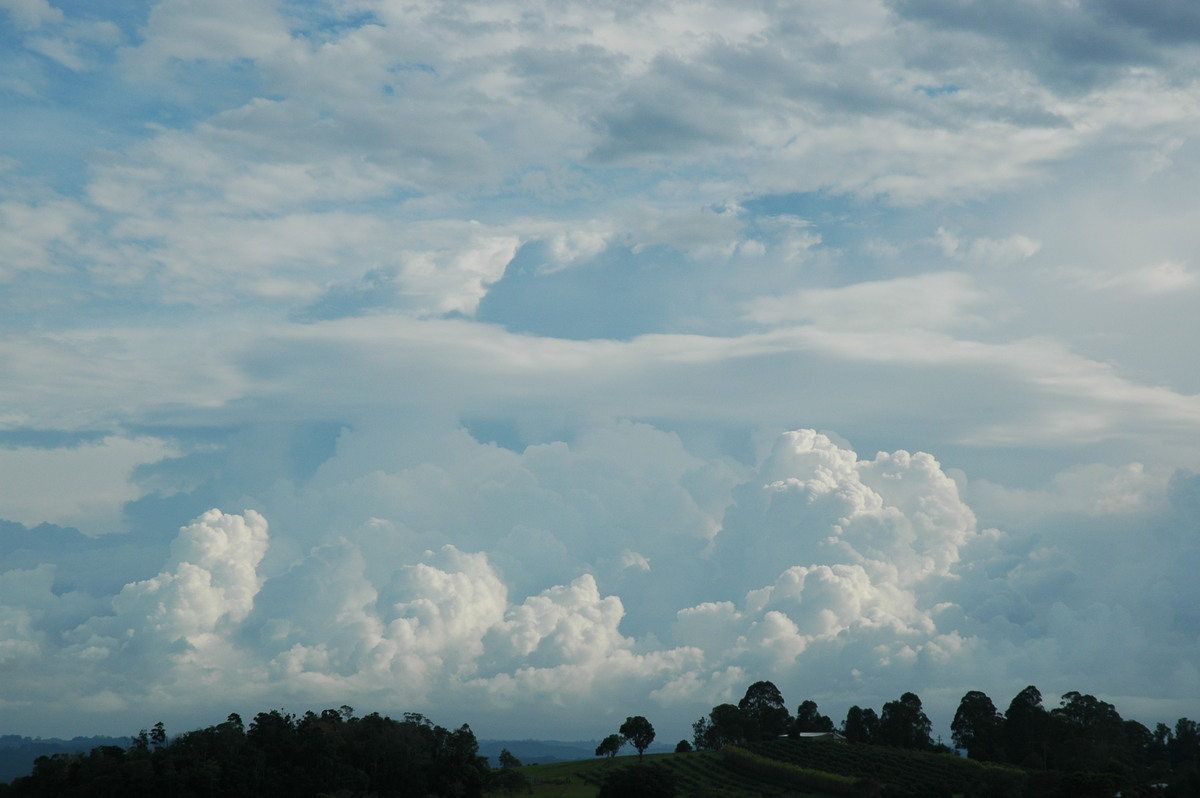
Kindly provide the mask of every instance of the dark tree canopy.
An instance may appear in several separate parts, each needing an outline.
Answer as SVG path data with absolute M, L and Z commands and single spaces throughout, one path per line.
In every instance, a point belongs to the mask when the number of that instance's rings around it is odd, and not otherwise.
M 503 748 L 497 758 L 502 769 L 511 769 L 521 767 L 522 764 L 518 758 L 510 752 L 507 748 Z
M 648 720 L 642 716 L 632 716 L 627 718 L 618 731 L 622 738 L 632 744 L 638 752 L 640 761 L 645 750 L 653 741 L 655 737 L 655 730 Z
M 850 743 L 875 743 L 878 736 L 879 718 L 872 708 L 863 709 L 855 705 L 848 710 L 847 715 L 842 725 L 842 733 Z
M 188 732 L 169 739 L 160 723 L 150 732 L 136 737 L 128 750 L 109 745 L 87 754 L 64 754 L 39 758 L 30 776 L 14 780 L 6 795 L 21 798 L 100 795 L 127 798 L 158 798 L 162 796 L 222 796 L 226 798 L 312 798 L 324 794 L 376 795 L 397 798 L 426 798 L 430 796 L 478 798 L 490 780 L 490 770 L 468 725 L 452 730 L 437 726 L 420 715 L 406 714 L 400 722 L 374 713 L 360 719 L 334 709 L 300 716 L 277 710 L 257 714 L 246 731 L 235 714 L 219 725 Z
M 1056 767 L 1064 769 L 1098 771 L 1114 763 L 1123 761 L 1131 765 L 1134 753 L 1130 747 L 1128 736 L 1129 728 L 1113 705 L 1091 696 L 1072 691 L 1063 695 L 1060 707 L 1051 711 L 1057 758 Z
M 606 756 L 610 758 L 615 757 L 625 742 L 624 738 L 619 734 L 610 734 L 602 740 L 595 750 L 595 756 Z
M 746 738 L 746 724 L 744 713 L 737 706 L 727 703 L 713 707 L 708 717 L 699 719 L 693 726 L 697 747 L 718 750 L 726 745 L 742 743 Z
M 499 769 L 490 770 L 469 727 L 441 728 L 420 714 L 407 713 L 398 721 L 375 713 L 359 718 L 345 706 L 298 716 L 278 709 L 259 713 L 247 724 L 235 713 L 218 725 L 169 737 L 161 722 L 133 737 L 128 748 L 103 744 L 86 753 L 65 753 L 39 757 L 30 774 L 0 787 L 0 798 L 160 798 L 165 795 L 180 798 L 318 798 L 332 795 L 389 798 L 478 798 L 486 793 L 516 795 L 529 787 L 511 751 L 501 751 Z M 991 738 L 995 761 L 1027 769 L 1031 795 L 1040 798 L 1127 795 L 1200 796 L 1200 723 L 1184 718 L 1150 727 L 1122 718 L 1112 704 L 1075 690 L 1064 694 L 1059 706 L 1048 712 L 1036 687 L 1028 686 L 1014 698 L 1002 718 L 986 694 L 973 690 L 964 695 L 952 725 L 955 743 L 966 746 L 971 758 L 984 759 Z M 851 707 L 841 728 L 848 741 L 930 749 L 930 726 L 916 694 L 908 693 L 884 706 L 882 719 L 870 708 Z M 780 740 L 746 740 L 747 716 L 758 707 L 773 707 L 777 691 L 765 682 L 754 685 L 742 707 L 723 703 L 693 724 L 696 746 L 715 748 L 743 741 L 751 751 L 794 745 Z M 675 787 L 657 768 L 639 769 L 632 775 L 613 775 L 602 794 L 672 796 Z M 633 742 L 641 755 L 654 739 L 654 729 L 644 717 L 631 717 L 597 747 L 597 755 L 615 756 L 625 741 Z M 801 703 L 794 728 L 811 723 L 827 727 L 813 701 Z M 1017 795 L 1007 790 L 965 793 L 969 795 Z M 675 751 L 691 748 L 685 739 Z
M 1016 764 L 1039 767 L 1045 764 L 1044 760 L 1049 744 L 1049 735 L 1051 718 L 1043 706 L 1041 692 L 1032 685 L 1026 687 L 1012 699 L 1005 714 L 1004 735 L 1008 761 Z
M 771 681 L 759 681 L 750 686 L 738 705 L 744 724 L 744 734 L 747 739 L 772 739 L 787 733 L 791 719 L 783 698 L 777 687 Z
M 635 765 L 612 771 L 606 776 L 597 794 L 597 798 L 674 798 L 677 792 L 677 782 L 674 772 L 658 765 Z
M 879 742 L 886 745 L 916 749 L 929 749 L 933 744 L 931 737 L 932 723 L 922 710 L 920 698 L 915 693 L 905 692 L 899 700 L 886 703 L 883 708 L 879 724 Z
M 823 732 L 833 732 L 835 728 L 833 721 L 827 716 L 821 714 L 816 703 L 811 700 L 806 700 L 798 707 L 794 722 L 794 730 L 798 733 Z
M 1004 720 L 989 697 L 981 691 L 969 691 L 962 698 L 951 725 L 953 743 L 956 747 L 966 749 L 970 758 L 985 761 L 994 761 L 1003 759 L 1003 724 Z

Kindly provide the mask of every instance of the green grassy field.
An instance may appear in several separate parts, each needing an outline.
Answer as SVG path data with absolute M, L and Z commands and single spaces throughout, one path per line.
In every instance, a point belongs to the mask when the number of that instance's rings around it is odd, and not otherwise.
M 978 763 L 948 754 L 937 754 L 874 746 L 855 746 L 811 741 L 775 740 L 718 752 L 708 751 L 647 755 L 644 760 L 670 769 L 676 776 L 680 798 L 837 798 L 846 796 L 878 794 L 885 786 L 896 794 L 912 796 L 947 795 L 1022 795 L 1027 774 L 1019 769 Z M 533 783 L 533 795 L 542 798 L 594 798 L 603 779 L 612 770 L 637 764 L 637 755 L 603 758 L 522 767 L 520 771 Z
M 781 790 L 776 786 L 757 782 L 726 768 L 721 753 L 708 751 L 683 754 L 662 754 L 646 755 L 643 761 L 669 767 L 677 776 L 681 798 L 774 798 L 785 795 L 789 798 L 827 798 L 820 794 Z M 533 784 L 533 795 L 537 798 L 594 798 L 605 775 L 613 769 L 637 764 L 638 756 L 630 755 L 607 759 L 581 760 L 569 762 L 525 766 L 519 769 Z

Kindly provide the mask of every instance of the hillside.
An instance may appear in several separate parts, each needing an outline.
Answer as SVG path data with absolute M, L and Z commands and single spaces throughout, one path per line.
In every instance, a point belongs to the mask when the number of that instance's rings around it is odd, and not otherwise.
M 668 768 L 676 776 L 681 798 L 757 798 L 777 796 L 887 796 L 1021 795 L 1027 775 L 1017 768 L 987 766 L 951 755 L 923 753 L 876 746 L 850 745 L 800 740 L 778 740 L 716 751 L 647 755 L 644 763 Z M 637 756 L 623 756 L 611 761 L 598 759 L 524 767 L 519 770 L 533 783 L 533 795 L 561 798 L 592 798 L 606 775 L 614 769 L 636 765 Z
M 93 736 L 89 737 L 78 737 L 68 740 L 53 738 L 34 738 L 15 735 L 2 735 L 0 739 L 0 783 L 8 782 L 15 778 L 29 774 L 36 759 L 41 756 L 52 756 L 57 754 L 86 752 L 99 746 L 128 746 L 130 737 Z

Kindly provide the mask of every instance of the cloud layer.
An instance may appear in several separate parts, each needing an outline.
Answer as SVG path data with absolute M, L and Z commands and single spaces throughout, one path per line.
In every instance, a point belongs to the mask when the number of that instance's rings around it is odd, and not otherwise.
M 450 3 L 144 2 L 99 11 L 39 0 L 0 0 L 0 100 L 6 121 L 0 167 L 0 706 L 16 733 L 122 732 L 153 723 L 210 724 L 214 689 L 236 710 L 349 703 L 383 711 L 415 710 L 495 736 L 596 737 L 637 708 L 672 738 L 705 710 L 767 677 L 794 703 L 814 697 L 828 715 L 918 691 L 942 731 L 964 691 L 983 688 L 1000 704 L 1026 685 L 1104 695 L 1125 714 L 1152 721 L 1199 713 L 1194 584 L 1200 383 L 1188 342 L 1199 338 L 1195 244 L 1200 27 L 1183 5 L 943 2 Z
M 1085 682 L 1096 691 L 1143 698 L 1134 711 L 1152 711 L 1153 699 L 1178 698 L 1196 686 L 1193 596 L 1176 592 L 1200 552 L 1188 543 L 1195 479 L 1160 480 L 1139 471 L 1081 474 L 1025 501 L 1023 516 L 1037 516 L 1034 505 L 1126 485 L 1125 501 L 1062 507 L 1055 523 L 1007 532 L 981 528 L 956 483 L 929 454 L 896 451 L 865 459 L 812 429 L 783 433 L 757 467 L 703 481 L 720 464 L 682 455 L 677 438 L 644 426 L 620 425 L 598 440 L 527 448 L 521 455 L 461 437 L 455 461 L 375 474 L 357 486 L 313 477 L 300 499 L 332 507 L 304 529 L 273 528 L 253 509 L 236 515 L 210 509 L 179 530 L 157 574 L 126 583 L 110 596 L 62 590 L 53 564 L 8 571 L 0 578 L 5 620 L 4 667 L 18 679 L 5 701 L 11 713 L 57 727 L 84 707 L 102 720 L 165 704 L 180 720 L 201 717 L 217 684 L 230 704 L 354 702 L 470 715 L 485 728 L 576 735 L 633 707 L 644 708 L 675 734 L 703 709 L 739 695 L 749 681 L 767 675 L 795 700 L 813 696 L 838 712 L 853 702 L 882 703 L 899 690 L 922 690 L 935 711 L 951 713 L 959 695 L 981 683 L 1003 695 L 1032 680 L 1054 690 Z M 1134 661 L 1110 655 L 1114 633 L 1147 655 Z M 267 553 L 280 538 L 309 538 L 309 547 L 283 544 L 290 554 L 273 560 Z M 718 505 L 706 513 L 689 495 L 699 480 Z M 441 528 L 432 532 L 428 514 L 454 497 L 457 513 L 438 513 Z M 364 504 L 379 510 L 391 502 L 388 518 L 362 517 Z M 1013 501 L 983 484 L 984 503 Z M 627 483 L 604 485 L 604 471 L 642 484 Z M 532 526 L 540 513 L 559 521 L 548 529 Z M 434 538 L 459 541 L 424 549 Z

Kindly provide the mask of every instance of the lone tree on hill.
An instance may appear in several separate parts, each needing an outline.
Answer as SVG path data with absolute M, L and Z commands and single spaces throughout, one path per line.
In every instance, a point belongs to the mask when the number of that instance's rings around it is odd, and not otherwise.
M 644 751 L 653 741 L 655 737 L 654 728 L 644 716 L 633 716 L 627 718 L 619 729 L 619 733 L 624 740 L 630 742 L 638 752 L 640 762 Z

